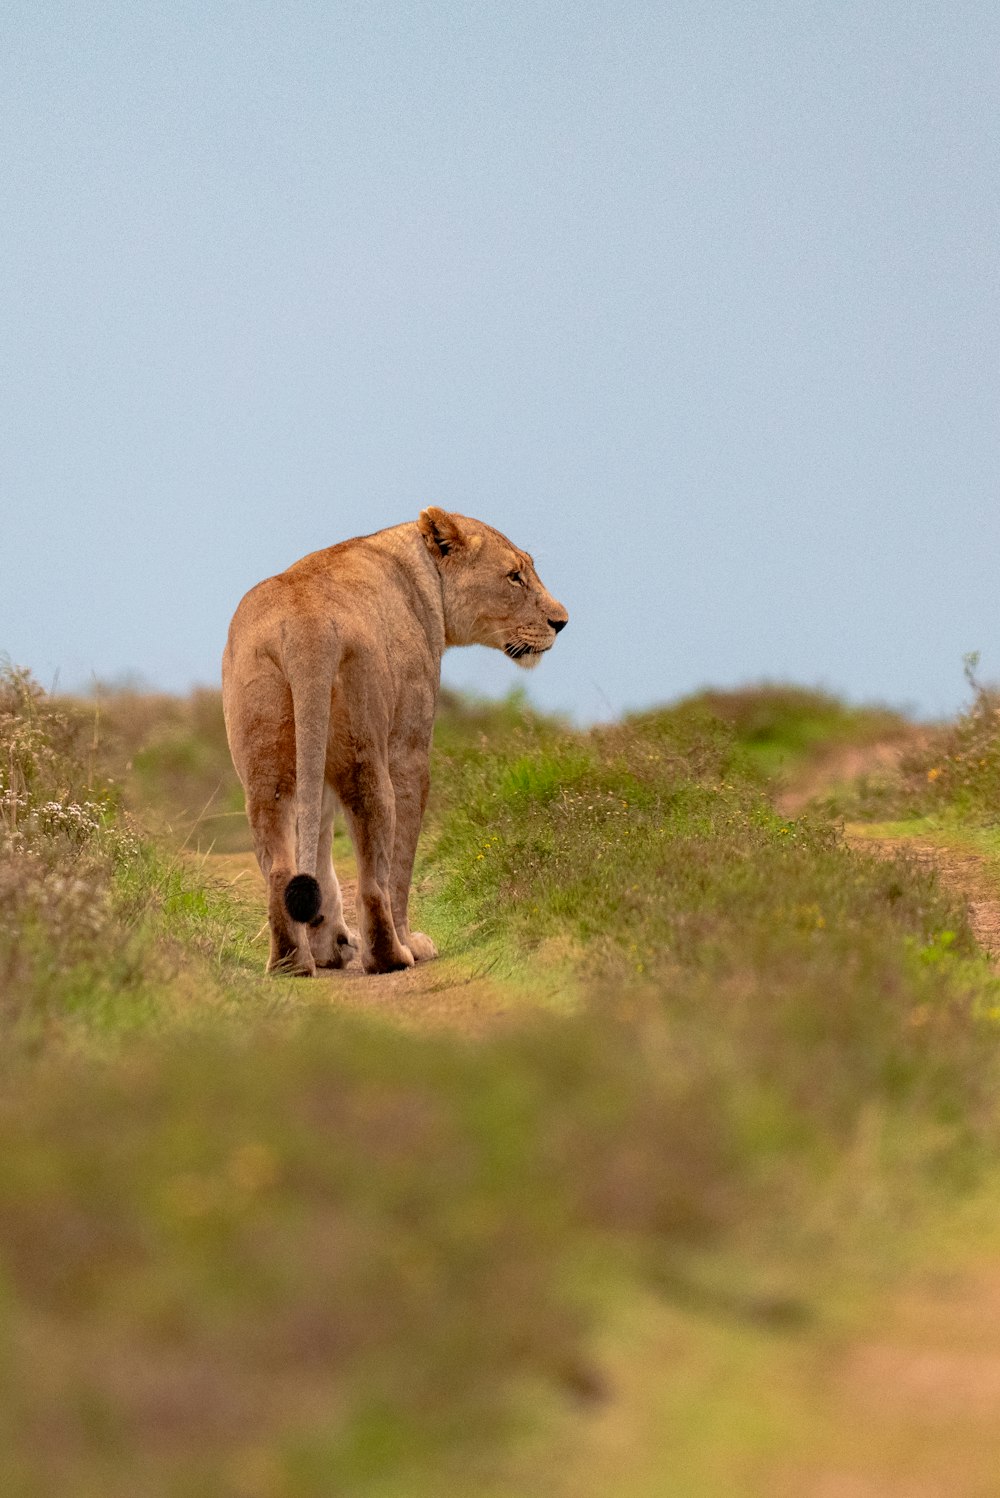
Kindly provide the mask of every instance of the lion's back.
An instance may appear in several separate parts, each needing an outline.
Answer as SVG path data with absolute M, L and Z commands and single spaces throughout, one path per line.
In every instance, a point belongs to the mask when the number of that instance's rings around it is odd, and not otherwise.
M 367 702 L 381 711 L 391 703 L 393 716 L 407 716 L 409 698 L 421 720 L 436 699 L 440 668 L 440 650 L 433 646 L 420 615 L 421 601 L 392 547 L 379 544 L 388 533 L 382 532 L 311 553 L 247 591 L 237 607 L 230 625 L 223 660 L 223 701 L 255 696 L 263 679 L 275 671 L 287 680 L 300 671 L 310 672 L 332 656 L 337 660 L 337 691 L 342 707 L 348 705 L 355 729 L 363 731 Z

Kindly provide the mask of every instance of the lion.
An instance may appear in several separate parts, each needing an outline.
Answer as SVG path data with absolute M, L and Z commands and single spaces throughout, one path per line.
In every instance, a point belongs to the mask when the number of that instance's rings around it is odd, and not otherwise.
M 247 592 L 232 618 L 222 664 L 223 700 L 229 748 L 242 785 L 257 858 L 267 886 L 270 945 L 267 970 L 314 976 L 317 967 L 342 968 L 359 950 L 365 973 L 388 973 L 437 956 L 433 941 L 409 927 L 408 902 L 416 846 L 428 795 L 430 746 L 444 649 L 477 643 L 498 648 L 522 667 L 535 666 L 569 620 L 567 612 L 541 585 L 531 556 L 484 522 L 429 506 L 417 519 L 313 553 Z M 342 807 L 357 858 L 359 935 L 347 926 L 330 851 L 336 807 Z

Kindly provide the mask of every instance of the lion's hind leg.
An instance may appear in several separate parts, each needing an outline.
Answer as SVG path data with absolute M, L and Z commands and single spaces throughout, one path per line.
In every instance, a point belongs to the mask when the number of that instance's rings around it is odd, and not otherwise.
M 317 874 L 322 900 L 320 915 L 310 930 L 310 945 L 317 967 L 338 969 L 347 966 L 360 949 L 360 938 L 357 932 L 348 927 L 344 918 L 342 894 L 332 860 L 332 842 L 337 803 L 335 794 L 329 786 L 324 786 L 317 869 Z
M 291 709 L 291 696 L 286 683 L 278 677 L 269 683 L 258 678 L 255 682 L 254 714 L 234 715 L 231 737 L 234 759 L 244 784 L 247 813 L 257 859 L 266 883 L 270 946 L 267 971 L 312 976 L 315 971 L 307 921 L 293 919 L 285 899 L 296 872 L 296 808 L 294 762 L 294 732 Z
M 337 788 L 345 812 L 358 864 L 358 919 L 362 937 L 361 967 L 368 973 L 384 973 L 414 966 L 413 954 L 400 940 L 395 927 L 390 896 L 390 874 L 395 816 L 392 784 L 386 765 L 376 756 L 358 757 Z
M 248 793 L 247 808 L 257 857 L 267 888 L 267 904 L 270 941 L 267 971 L 310 976 L 315 973 L 315 962 L 311 951 L 308 924 L 292 919 L 286 904 L 286 892 L 295 872 L 294 800 L 288 796 L 288 807 L 283 809 L 272 793 L 271 802 L 256 800 Z

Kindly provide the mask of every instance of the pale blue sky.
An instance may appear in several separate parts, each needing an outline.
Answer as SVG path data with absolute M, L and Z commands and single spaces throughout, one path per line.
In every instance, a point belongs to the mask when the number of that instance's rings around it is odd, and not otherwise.
M 979 647 L 986 675 L 1000 676 L 1000 366 L 997 211 L 1000 188 L 1000 8 L 994 3 L 831 0 L 776 3 L 451 3 L 8 0 L 0 25 L 0 248 L 4 393 L 0 415 L 0 650 L 67 685 L 134 670 L 158 686 L 214 680 L 231 610 L 247 587 L 313 548 L 412 517 L 428 502 L 483 516 L 530 550 L 572 619 L 552 656 L 529 678 L 485 650 L 452 653 L 445 679 L 493 692 L 526 681 L 536 700 L 592 719 L 711 683 L 784 677 L 939 712 L 962 699 L 961 653 Z

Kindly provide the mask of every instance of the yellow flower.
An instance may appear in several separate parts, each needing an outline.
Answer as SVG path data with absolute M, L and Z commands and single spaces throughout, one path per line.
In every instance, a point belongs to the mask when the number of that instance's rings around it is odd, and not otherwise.
M 941 774 L 941 769 L 938 767 L 933 767 L 927 771 L 927 777 L 928 781 L 933 781 L 939 778 Z

